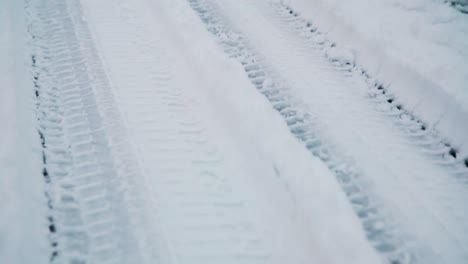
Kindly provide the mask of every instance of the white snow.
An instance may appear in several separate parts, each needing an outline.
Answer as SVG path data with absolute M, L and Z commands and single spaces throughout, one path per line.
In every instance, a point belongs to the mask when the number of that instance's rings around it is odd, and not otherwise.
M 259 63 L 281 88 L 286 89 L 283 96 L 292 98 L 285 102 L 293 105 L 293 110 L 305 113 L 310 116 L 312 127 L 308 132 L 317 134 L 318 139 L 323 143 L 322 153 L 317 153 L 332 169 L 342 164 L 353 167 L 360 174 L 357 180 L 362 182 L 361 191 L 369 194 L 371 200 L 377 200 L 379 210 L 384 214 L 383 218 L 390 219 L 395 223 L 389 224 L 402 234 L 404 241 L 394 245 L 397 251 L 410 251 L 420 263 L 456 263 L 463 262 L 467 255 L 466 241 L 468 212 L 463 202 L 468 196 L 465 186 L 436 161 L 440 157 L 423 155 L 419 144 L 407 144 L 411 141 L 418 141 L 417 137 L 405 135 L 397 119 L 392 121 L 390 111 L 380 110 L 366 96 L 369 90 L 361 76 L 340 72 L 340 66 L 335 67 L 323 56 L 324 50 L 293 30 L 302 25 L 284 23 L 293 19 L 293 15 L 275 12 L 276 6 L 260 1 L 238 0 L 208 1 L 223 24 L 242 35 L 250 50 L 256 55 Z M 370 220 L 369 226 L 380 220 L 378 216 L 376 221 Z M 389 103 L 382 106 L 389 108 Z
M 464 156 L 468 156 L 468 25 L 468 16 L 437 0 L 378 0 L 374 1 L 360 0 L 353 1 L 341 0 L 278 0 L 290 6 L 301 15 L 313 23 L 331 40 L 336 42 L 340 48 L 353 50 L 356 55 L 357 63 L 367 69 L 374 76 L 384 82 L 406 108 L 440 131 Z
M 209 32 L 200 16 L 210 16 L 193 10 L 188 0 L 158 0 L 8 0 L 0 2 L 0 190 L 0 263 L 123 263 L 234 264 L 382 263 L 388 259 L 372 236 L 387 235 L 385 228 L 400 235 L 404 243 L 389 246 L 392 255 L 416 256 L 416 263 L 460 263 L 468 258 L 468 212 L 464 203 L 468 198 L 468 190 L 455 175 L 467 175 L 458 165 L 439 145 L 427 146 L 438 140 L 421 136 L 422 130 L 411 131 L 411 118 L 399 112 L 391 105 L 370 102 L 368 85 L 360 77 L 332 63 L 328 59 L 360 64 L 388 85 L 399 101 L 446 136 L 464 153 L 468 153 L 468 93 L 465 87 L 468 80 L 468 17 L 436 0 L 378 0 L 370 2 L 362 0 L 202 0 L 220 17 L 211 21 L 213 28 L 224 24 L 228 30 L 217 35 Z M 277 2 L 284 2 L 308 19 L 324 33 L 309 42 L 309 29 L 299 35 L 289 23 L 291 16 L 278 13 Z M 277 100 L 296 113 L 294 125 L 315 137 L 320 148 L 314 149 L 294 135 L 291 124 L 276 109 L 264 90 L 280 93 Z M 51 182 L 46 184 L 41 169 L 42 151 L 37 129 L 38 124 L 47 127 L 48 175 Z M 350 191 L 330 170 L 358 175 L 349 186 L 358 188 Z M 222 44 L 226 44 L 252 65 L 232 59 Z M 32 69 L 30 52 L 38 52 L 39 66 Z M 248 78 L 259 78 L 263 91 L 258 91 Z M 55 216 L 53 232 L 49 231 L 47 216 Z M 330 38 L 338 45 L 324 48 L 316 43 L 329 43 Z M 38 83 L 44 86 L 35 97 L 34 85 Z M 374 225 L 375 233 L 370 235 L 366 226 Z M 257 68 L 247 75 L 245 67 Z M 361 205 L 351 200 L 363 199 Z M 35 82 L 32 75 L 40 73 Z
M 380 260 L 365 239 L 362 228 L 334 178 L 322 163 L 308 154 L 289 132 L 281 118 L 249 82 L 239 64 L 227 58 L 186 2 L 138 0 L 131 4 L 113 1 L 111 10 L 106 2 L 83 1 L 89 22 L 92 26 L 112 82 L 133 143 L 142 162 L 148 184 L 162 214 L 159 218 L 170 252 L 181 263 L 198 263 L 196 259 L 206 256 L 200 263 L 213 263 L 208 256 L 218 256 L 220 263 L 229 262 L 228 258 L 221 258 L 233 250 L 238 251 L 245 259 L 259 263 L 378 263 Z M 202 241 L 218 235 L 209 229 L 198 238 L 192 236 L 200 232 L 184 230 L 184 221 L 175 215 L 173 206 L 182 212 L 193 209 L 177 206 L 180 197 L 171 198 L 170 187 L 161 187 L 167 178 L 178 176 L 162 172 L 167 165 L 162 163 L 158 145 L 171 146 L 164 142 L 176 140 L 171 144 L 184 149 L 187 133 L 194 140 L 206 143 L 214 160 L 221 160 L 208 167 L 195 165 L 183 165 L 185 159 L 193 159 L 192 152 L 204 160 L 203 144 L 182 154 L 171 153 L 180 160 L 179 169 L 198 176 L 191 180 L 191 186 L 176 187 L 178 192 L 212 192 L 199 182 L 207 172 L 224 180 L 213 184 L 226 192 L 223 199 L 233 200 L 240 204 L 225 212 L 234 215 L 229 225 L 238 226 L 237 217 L 250 226 L 255 242 L 237 238 L 241 244 L 226 248 L 222 247 L 224 239 L 239 236 L 243 233 L 226 233 L 208 253 L 205 247 L 188 243 L 195 239 Z M 167 104 L 158 94 L 166 94 L 170 91 L 182 98 L 176 104 L 180 106 L 170 119 L 162 115 L 167 109 L 160 107 Z M 223 225 L 219 218 L 207 217 L 202 226 Z M 177 121 L 182 119 L 187 127 L 188 131 L 178 135 Z M 130 36 L 115 43 L 115 37 L 122 34 Z M 143 98 L 151 99 L 154 106 L 143 104 Z M 243 254 L 258 254 L 257 261 Z M 164 130 L 175 132 L 165 136 Z M 156 132 L 157 126 L 163 126 L 160 132 Z M 266 253 L 269 259 L 260 259 Z M 202 212 L 211 212 L 209 207 Z M 244 263 L 240 259 L 234 263 Z M 133 26 L 139 29 L 135 33 Z
M 355 64 L 355 56 L 351 50 L 342 48 L 332 47 L 331 48 L 327 50 L 327 56 L 332 60 L 336 60 L 344 63 Z M 318 43 L 319 43 L 324 40 L 319 40 Z
M 43 250 L 47 247 L 46 228 L 46 218 L 43 191 L 43 183 L 39 162 L 39 145 L 37 131 L 34 126 L 35 122 L 34 104 L 32 98 L 33 92 L 26 66 L 25 42 L 25 30 L 23 5 L 22 1 L 9 0 L 0 2 L 0 199 L 2 203 L 0 211 L 0 263 L 47 263 L 47 257 Z

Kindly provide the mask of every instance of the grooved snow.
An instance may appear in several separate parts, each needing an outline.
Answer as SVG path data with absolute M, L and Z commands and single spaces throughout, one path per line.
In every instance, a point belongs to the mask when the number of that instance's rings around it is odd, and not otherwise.
M 429 120 L 439 108 L 429 113 L 429 100 L 415 112 L 401 90 L 392 90 L 372 70 L 376 64 L 361 65 L 359 54 L 330 41 L 320 24 L 311 23 L 311 18 L 277 0 L 9 0 L 0 2 L 0 156 L 0 197 L 4 203 L 0 210 L 0 263 L 176 263 L 180 264 L 335 263 L 465 263 L 468 259 L 468 210 L 464 203 L 468 198 L 468 169 L 463 160 L 462 134 L 445 134 L 444 125 L 465 118 L 450 110 L 437 126 Z M 457 101 L 461 87 L 452 85 Z M 449 65 L 451 57 L 437 59 Z M 445 97 L 433 103 L 440 105 Z
M 370 2 L 366 0 L 349 1 L 345 0 L 272 0 L 289 5 L 302 16 L 320 28 L 332 41 L 336 41 L 340 49 L 351 51 L 356 58 L 357 63 L 376 76 L 395 94 L 396 98 L 416 115 L 424 119 L 428 126 L 434 127 L 443 134 L 464 157 L 468 159 L 468 36 L 468 15 L 460 12 L 439 0 L 378 0 Z

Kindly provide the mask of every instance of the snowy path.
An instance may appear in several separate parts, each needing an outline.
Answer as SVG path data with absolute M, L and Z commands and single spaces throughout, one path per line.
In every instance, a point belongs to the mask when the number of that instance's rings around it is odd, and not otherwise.
M 1 106 L 0 121 L 6 128 L 0 138 L 0 197 L 10 202 L 0 212 L 0 263 L 131 263 L 214 264 L 399 263 L 463 263 L 468 261 L 468 210 L 464 203 L 468 198 L 468 169 L 436 131 L 426 128 L 369 75 L 354 67 L 352 56 L 332 47 L 320 31 L 277 0 L 31 0 L 17 1 L 10 0 L 0 3 L 0 45 L 0 55 L 8 61 L 19 61 L 23 51 L 27 65 L 0 63 L 0 71 L 9 73 L 0 82 L 8 88 L 0 90 L 0 99 L 7 98 Z M 16 112 L 19 120 L 8 118 Z
M 43 154 L 43 177 L 45 186 L 51 263 L 310 263 L 378 263 L 379 258 L 367 242 L 358 221 L 339 186 L 322 163 L 308 154 L 289 132 L 279 116 L 249 83 L 238 64 L 228 60 L 186 1 L 176 4 L 165 1 L 48 1 L 31 0 L 26 2 L 31 40 L 31 60 Z
M 376 249 L 399 263 L 413 262 L 424 263 L 459 263 L 467 260 L 468 214 L 464 202 L 467 198 L 468 192 L 466 188 L 467 170 L 462 160 L 453 159 L 449 154 L 449 150 L 435 133 L 420 129 L 422 125 L 392 102 L 392 97 L 373 85 L 370 78 L 353 69 L 351 65 L 340 65 L 341 60 L 352 63 L 352 59 L 324 47 L 326 40 L 313 26 L 297 17 L 294 12 L 279 4 L 269 4 L 265 1 L 190 1 L 211 32 L 215 34 L 227 53 L 241 62 L 251 80 L 286 120 L 292 132 L 305 143 L 312 153 L 321 158 L 335 173 L 363 222 L 368 237 L 374 244 Z

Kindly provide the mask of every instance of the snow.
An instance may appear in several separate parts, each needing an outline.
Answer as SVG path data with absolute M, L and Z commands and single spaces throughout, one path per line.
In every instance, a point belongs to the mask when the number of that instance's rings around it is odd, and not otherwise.
M 0 1 L 0 4 L 0 93 L 0 199 L 2 203 L 0 214 L 0 259 L 2 263 L 47 263 L 47 258 L 44 252 L 47 242 L 45 234 L 46 223 L 45 206 L 43 202 L 43 182 L 40 171 L 38 147 L 37 132 L 35 128 L 32 97 L 33 93 L 26 68 L 24 10 L 21 1 Z
M 464 0 L 445 0 L 446 3 L 450 3 L 453 7 L 459 10 L 464 13 L 468 13 L 468 1 Z
M 362 228 L 334 178 L 323 164 L 312 156 L 295 140 L 279 116 L 249 82 L 240 65 L 226 56 L 203 26 L 186 2 L 160 1 L 154 2 L 141 0 L 128 4 L 112 1 L 113 9 L 105 2 L 83 1 L 87 21 L 91 24 L 116 94 L 123 116 L 128 126 L 129 134 L 144 168 L 146 180 L 161 213 L 159 224 L 170 252 L 181 263 L 195 263 L 195 256 L 228 256 L 234 247 L 247 260 L 262 263 L 379 263 L 380 259 L 365 239 Z M 241 244 L 223 248 L 221 239 L 209 253 L 202 245 L 191 245 L 193 231 L 183 231 L 184 222 L 172 209 L 182 197 L 171 198 L 171 192 L 162 186 L 166 177 L 177 177 L 170 174 L 161 174 L 166 164 L 159 164 L 161 153 L 157 151 L 159 143 L 170 148 L 165 141 L 175 140 L 175 147 L 184 148 L 187 135 L 194 141 L 207 142 L 178 156 L 181 171 L 185 170 L 184 159 L 194 159 L 192 152 L 213 166 L 187 165 L 187 174 L 200 175 L 191 180 L 190 187 L 178 187 L 178 192 L 193 192 L 207 188 L 199 183 L 207 172 L 222 181 L 213 183 L 217 190 L 227 190 L 223 199 L 233 200 L 242 206 L 222 209 L 233 216 L 228 225 L 238 226 L 237 217 L 252 227 L 251 235 L 260 244 L 251 249 L 253 242 L 240 237 Z M 173 90 L 173 96 L 181 97 L 177 103 L 166 102 L 157 93 L 168 94 Z M 169 120 L 161 114 L 168 110 L 160 106 L 180 105 Z M 165 124 L 164 130 L 176 131 L 167 135 L 163 132 L 147 133 L 156 124 Z M 205 218 L 204 226 L 223 225 L 218 218 Z M 196 239 L 207 239 L 217 235 L 208 231 Z M 223 239 L 240 236 L 243 232 L 226 233 Z M 153 100 L 153 107 L 143 103 L 142 97 Z M 208 159 L 203 151 L 204 145 L 214 157 Z M 122 34 L 130 36 L 115 43 L 115 37 Z M 258 260 L 248 257 L 249 251 L 258 256 Z M 184 120 L 184 128 L 178 128 L 178 120 Z M 193 210 L 181 206 L 178 211 Z M 268 254 L 268 261 L 259 257 Z M 178 135 L 178 129 L 188 132 Z M 203 192 L 210 193 L 211 187 Z M 135 33 L 133 25 L 139 29 Z M 207 263 L 208 258 L 199 263 Z
M 464 156 L 468 155 L 468 91 L 466 84 L 468 80 L 468 16 L 439 1 L 413 0 L 409 1 L 401 0 L 354 1 L 338 0 L 281 0 L 315 25 L 331 40 L 336 42 L 340 48 L 351 50 L 355 53 L 357 63 L 383 82 L 397 97 L 399 101 L 416 115 L 442 133 Z
M 354 74 L 346 69 L 347 65 L 336 65 L 325 56 L 328 50 L 317 44 L 305 22 L 297 19 L 284 8 L 261 1 L 232 0 L 200 1 L 201 5 L 208 3 L 199 12 L 211 31 L 222 40 L 226 51 L 241 62 L 249 75 L 254 73 L 253 69 L 271 79 L 269 86 L 274 85 L 275 89 L 270 90 L 258 85 L 258 90 L 271 100 L 272 106 L 285 105 L 291 112 L 302 113 L 296 116 L 302 122 L 292 122 L 291 131 L 307 144 L 311 144 L 311 152 L 322 159 L 343 183 L 343 189 L 350 193 L 349 197 L 365 226 L 368 237 L 382 254 L 403 263 L 414 261 L 422 263 L 458 263 L 466 260 L 466 239 L 468 214 L 462 201 L 468 197 L 463 182 L 450 175 L 450 171 L 439 165 L 438 156 L 424 155 L 420 152 L 440 152 L 444 149 L 431 148 L 433 137 L 419 138 L 423 131 L 416 126 L 415 134 L 409 135 L 400 117 L 404 116 L 396 107 L 385 100 L 381 103 L 368 97 L 369 88 L 360 72 Z M 377 216 L 368 218 L 368 211 L 378 211 Z M 353 53 L 335 54 L 343 59 Z M 231 44 L 235 39 L 243 43 L 236 46 Z M 230 40 L 225 42 L 226 36 L 231 36 Z M 288 123 L 292 120 L 283 115 Z M 395 242 L 391 237 L 397 237 Z
M 347 63 L 352 65 L 355 64 L 355 57 L 354 53 L 350 50 L 333 47 L 327 50 L 327 56 L 333 61 L 340 61 L 340 63 Z M 318 43 L 323 43 L 323 40 L 319 40 Z
M 462 84 L 467 82 L 466 19 L 460 12 L 438 1 L 358 1 L 292 0 L 132 0 L 21 0 L 0 1 L 0 197 L 0 263 L 173 263 L 184 264 L 311 263 L 382 263 L 391 259 L 419 263 L 463 263 L 468 257 L 468 214 L 465 203 L 468 193 L 462 179 L 468 171 L 460 161 L 452 158 L 438 135 L 430 134 L 377 91 L 370 90 L 362 75 L 349 69 L 357 62 L 385 84 L 403 105 L 447 136 L 461 152 L 468 147 L 467 94 Z M 311 21 L 321 33 L 317 33 L 283 9 L 278 3 L 285 2 Z M 41 144 L 38 134 L 38 126 L 46 140 Z

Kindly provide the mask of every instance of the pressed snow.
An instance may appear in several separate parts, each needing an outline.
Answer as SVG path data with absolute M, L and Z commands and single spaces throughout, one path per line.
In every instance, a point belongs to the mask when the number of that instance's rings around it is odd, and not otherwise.
M 117 21 L 118 17 L 111 17 L 119 13 L 125 5 L 114 7 L 111 11 L 104 5 L 88 0 L 85 5 L 90 15 L 88 19 L 95 27 L 95 33 L 111 78 L 122 106 L 123 115 L 127 120 L 131 137 L 142 158 L 147 180 L 154 188 L 154 195 L 160 193 L 161 210 L 168 213 L 160 224 L 166 227 L 165 239 L 174 245 L 173 251 L 183 263 L 191 263 L 185 254 L 225 254 L 224 249 L 209 253 L 197 252 L 196 247 L 185 243 L 186 253 L 181 251 L 181 239 L 192 240 L 190 234 L 185 233 L 170 216 L 172 212 L 167 202 L 171 194 L 157 187 L 164 178 L 158 179 L 158 172 L 163 169 L 156 163 L 160 156 L 146 139 L 152 137 L 143 132 L 148 125 L 135 106 L 140 104 L 133 94 L 148 93 L 159 86 L 184 96 L 178 104 L 190 103 L 189 110 L 191 118 L 185 117 L 185 124 L 200 123 L 204 128 L 200 135 L 213 148 L 212 155 L 222 160 L 211 173 L 220 172 L 225 182 L 220 187 L 229 189 L 229 199 L 238 200 L 246 215 L 236 216 L 252 222 L 252 230 L 259 234 L 259 258 L 264 250 L 271 255 L 271 263 L 308 263 L 314 260 L 321 263 L 376 263 L 380 260 L 365 240 L 361 227 L 335 180 L 323 164 L 311 156 L 291 135 L 279 116 L 249 83 L 239 64 L 229 60 L 215 43 L 187 3 L 166 1 L 153 2 L 139 1 L 128 8 L 130 14 L 123 22 L 142 26 L 139 33 L 132 34 L 132 28 L 111 25 L 119 31 L 112 30 L 103 21 Z M 126 32 L 132 37 L 116 45 L 112 40 L 116 33 Z M 153 79 L 167 80 L 158 85 L 143 75 L 148 70 L 156 74 Z M 143 46 L 122 54 L 133 42 Z M 172 120 L 166 120 L 166 130 L 177 129 Z M 153 50 L 156 55 L 154 59 L 145 52 L 145 47 Z M 206 225 L 219 224 L 217 219 L 207 219 Z M 149 115 L 159 108 L 145 108 Z M 159 63 L 158 67 L 145 69 L 143 65 L 155 65 Z M 183 118 L 174 113 L 175 121 Z M 192 167 L 192 173 L 197 173 L 198 167 Z M 209 238 L 214 234 L 205 233 Z M 353 238 L 343 241 L 343 237 Z M 228 234 L 227 238 L 235 234 Z
M 394 252 L 390 259 L 399 258 L 403 262 L 409 259 L 398 255 L 409 252 L 421 263 L 460 262 L 466 258 L 466 239 L 468 214 L 462 201 L 468 197 L 462 181 L 451 175 L 449 169 L 439 165 L 439 156 L 427 156 L 421 153 L 443 153 L 444 148 L 424 149 L 420 145 L 431 145 L 429 137 L 418 143 L 418 134 L 425 134 L 421 129 L 413 135 L 406 135 L 403 120 L 404 115 L 386 101 L 376 105 L 368 96 L 369 88 L 360 72 L 355 74 L 331 62 L 336 58 L 352 61 L 352 53 L 331 53 L 334 49 L 324 49 L 314 37 L 304 21 L 295 20 L 295 16 L 284 8 L 261 1 L 201 0 L 196 2 L 206 3 L 207 7 L 199 12 L 213 33 L 221 39 L 226 33 L 232 36 L 230 41 L 245 42 L 236 49 L 229 41 L 225 41 L 226 51 L 244 63 L 254 62 L 251 68 L 261 68 L 266 77 L 272 77 L 279 96 L 269 96 L 260 84 L 258 89 L 270 99 L 273 107 L 282 103 L 291 111 L 306 113 L 294 129 L 300 139 L 311 134 L 319 135 L 310 144 L 322 146 L 316 149 L 312 147 L 311 152 L 322 159 L 339 177 L 348 170 L 348 177 L 358 174 L 354 179 L 341 179 L 345 181 L 358 182 L 362 185 L 343 185 L 359 215 L 363 215 L 363 224 L 376 231 L 367 233 L 369 239 L 382 238 L 382 230 L 393 229 L 389 234 L 400 235 L 400 242 L 380 241 L 376 243 L 382 254 Z M 368 212 L 375 209 L 383 214 L 367 220 Z M 256 57 L 249 58 L 246 49 Z M 378 206 L 371 205 L 375 200 Z M 439 199 L 442 193 L 445 199 Z
M 311 0 L 48 0 L 0 0 L 0 201 L 0 263 L 87 263 L 270 264 L 347 263 L 463 263 L 468 257 L 468 220 L 466 178 L 468 171 L 461 158 L 455 159 L 445 144 L 446 138 L 461 155 L 468 154 L 468 48 L 468 16 L 440 0 L 379 0 L 375 1 Z M 385 90 L 369 85 L 370 75 L 383 83 Z M 354 63 L 369 71 L 355 70 Z M 438 129 L 440 135 L 425 127 Z
M 400 102 L 430 125 L 439 130 L 464 156 L 468 155 L 468 92 L 467 86 L 468 80 L 468 16 L 440 1 L 413 0 L 409 1 L 399 0 L 356 1 L 336 0 L 278 0 L 292 7 L 297 12 L 314 23 L 332 41 L 336 41 L 340 48 L 354 51 L 357 63 L 369 71 L 393 91 Z

